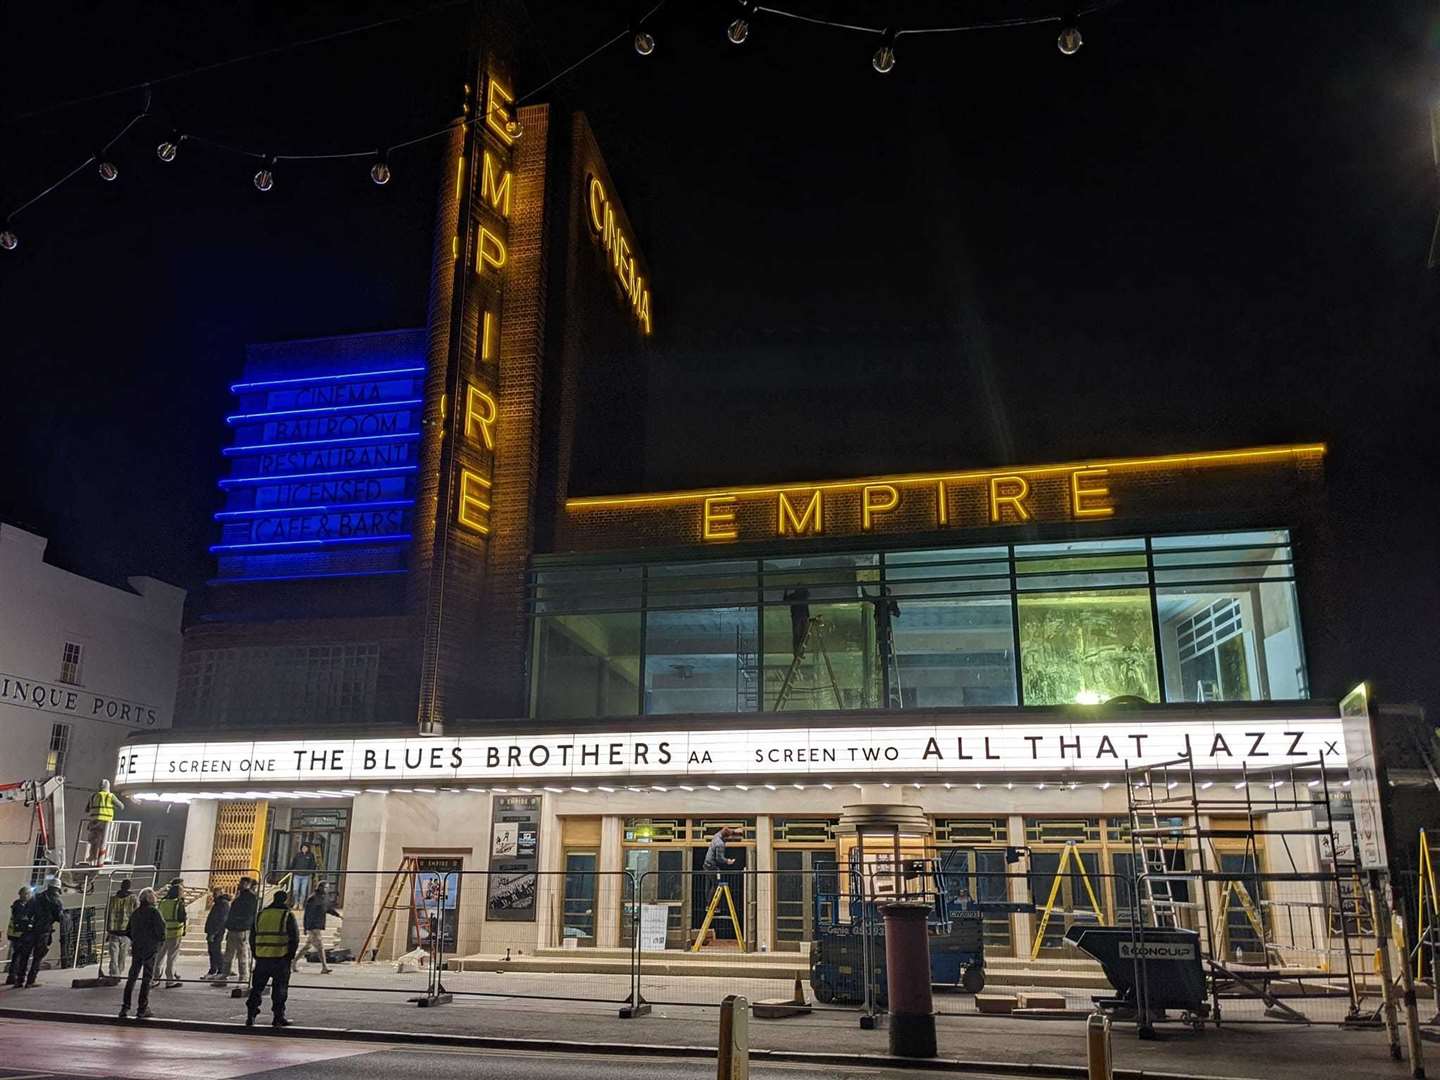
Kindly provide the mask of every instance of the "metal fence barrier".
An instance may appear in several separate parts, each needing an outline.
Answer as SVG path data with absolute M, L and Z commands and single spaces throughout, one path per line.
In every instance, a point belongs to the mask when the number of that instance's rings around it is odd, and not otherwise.
M 717 1009 L 729 994 L 759 1003 L 802 1000 L 813 1009 L 861 1011 L 884 979 L 872 949 L 883 935 L 874 908 L 895 886 L 880 869 L 858 879 L 829 863 L 802 870 L 533 871 L 522 874 L 461 869 L 455 866 L 416 862 L 406 870 L 311 872 L 310 891 L 322 886 L 327 903 L 322 934 L 328 964 L 305 948 L 292 984 L 293 990 L 335 989 L 420 1000 L 441 996 L 567 1001 L 613 1012 L 652 1003 Z M 990 904 L 968 926 L 983 948 L 983 996 L 978 1002 L 963 959 L 936 979 L 935 1008 L 941 1015 L 966 1016 L 1006 1006 L 1090 1012 L 1093 999 L 1114 994 L 1099 966 L 1064 940 L 1073 926 L 1127 925 L 1133 914 L 1133 876 L 1104 872 L 1084 851 L 1067 867 L 1032 857 L 1029 872 L 970 871 L 945 879 L 946 902 Z M 1199 933 L 1207 955 L 1221 956 L 1312 1024 L 1353 1020 L 1352 992 L 1365 1012 L 1379 1004 L 1373 955 L 1375 929 L 1364 900 L 1316 882 L 1261 880 L 1242 867 L 1227 881 L 1209 881 L 1211 925 L 1206 926 L 1196 903 L 1179 920 Z M 279 888 L 299 884 L 292 874 L 237 870 L 233 867 L 160 870 L 152 866 L 66 873 L 65 917 L 48 961 L 77 975 L 106 974 L 107 910 L 122 878 L 162 893 L 173 876 L 184 881 L 188 926 L 175 964 L 180 982 L 204 983 L 210 963 L 203 927 L 211 904 L 210 881 L 229 883 L 242 874 L 261 880 L 262 904 Z M 1295 1021 L 1237 982 L 1220 989 L 1225 1022 Z M 1422 1001 L 1433 995 L 1434 962 L 1440 939 L 1420 941 L 1413 930 L 1397 954 L 1420 969 Z M 1414 929 L 1418 883 L 1412 878 L 1397 881 L 1398 906 Z M 0 867 L 17 880 L 44 868 Z M 1341 920 L 1356 948 L 1344 956 Z M 292 899 L 298 921 L 304 922 L 300 898 Z

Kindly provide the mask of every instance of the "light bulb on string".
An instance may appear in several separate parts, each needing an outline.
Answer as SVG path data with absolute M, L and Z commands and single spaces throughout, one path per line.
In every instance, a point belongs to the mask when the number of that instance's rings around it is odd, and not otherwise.
M 740 13 L 729 25 L 727 29 L 727 37 L 732 44 L 741 45 L 747 40 L 750 28 L 750 21 L 753 17 L 754 11 L 754 5 L 753 0 L 740 0 Z
M 505 133 L 512 142 L 520 139 L 524 131 L 524 127 L 517 114 L 512 114 L 510 118 L 505 122 L 504 127 Z
M 896 60 L 894 45 L 896 33 L 893 29 L 887 28 L 882 35 L 882 44 L 874 53 L 872 59 L 872 65 L 875 71 L 883 74 L 888 73 L 894 68 Z
M 391 176 L 391 171 L 386 160 L 383 155 L 378 157 L 370 169 L 370 177 L 376 186 L 383 186 L 389 183 Z
M 269 192 L 273 187 L 274 180 L 273 169 L 276 160 L 272 157 L 265 160 L 264 165 L 253 175 L 253 183 L 256 189 L 261 192 Z
M 176 133 L 156 146 L 156 156 L 162 163 L 173 163 L 177 156 L 180 144 L 186 136 Z
M 119 174 L 118 167 L 111 161 L 101 155 L 96 155 L 99 162 L 96 170 L 103 181 L 112 182 L 117 179 Z
M 641 28 L 636 30 L 633 40 L 635 51 L 642 56 L 649 56 L 654 52 L 656 45 L 655 37 L 645 29 Z
M 17 235 L 8 228 L 0 232 L 0 248 L 9 251 L 15 251 L 19 244 L 19 240 Z
M 1068 56 L 1077 53 L 1083 44 L 1083 37 L 1076 21 L 1071 17 L 1067 18 L 1057 39 L 1057 45 L 1061 53 Z

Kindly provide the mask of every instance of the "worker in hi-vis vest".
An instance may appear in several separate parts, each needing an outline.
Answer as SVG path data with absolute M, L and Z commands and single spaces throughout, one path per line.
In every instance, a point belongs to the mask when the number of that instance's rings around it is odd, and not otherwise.
M 131 917 L 138 906 L 138 897 L 131 890 L 131 879 L 123 879 L 117 891 L 109 899 L 106 906 L 106 946 L 109 962 L 109 973 L 112 977 L 121 978 L 127 976 L 130 942 L 125 933 Z
M 247 1001 L 246 1027 L 253 1026 L 267 982 L 271 985 L 273 1027 L 289 1026 L 285 1011 L 291 967 L 299 948 L 300 934 L 295 918 L 288 905 L 288 896 L 284 890 L 276 890 L 270 905 L 260 911 L 250 935 L 254 964 L 251 988 Z
M 172 988 L 183 985 L 175 972 L 175 963 L 188 923 L 188 914 L 181 892 L 183 878 L 175 877 L 169 884 L 165 897 L 158 902 L 157 907 L 165 923 L 166 931 L 165 941 L 161 947 L 157 969 L 163 970 L 163 987 Z
M 92 796 L 87 805 L 87 815 L 89 822 L 87 837 L 88 851 L 85 861 L 92 865 L 100 865 L 105 861 L 107 833 L 117 811 L 123 811 L 126 805 L 110 791 L 110 782 L 102 778 L 99 788 Z

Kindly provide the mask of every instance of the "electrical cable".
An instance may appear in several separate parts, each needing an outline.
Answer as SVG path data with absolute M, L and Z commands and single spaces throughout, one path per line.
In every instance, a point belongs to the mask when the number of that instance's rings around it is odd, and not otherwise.
M 237 64 L 264 58 L 411 20 L 437 12 L 469 4 L 472 0 L 450 0 L 444 3 L 406 15 L 391 18 L 231 58 L 160 76 L 134 82 L 128 85 L 70 99 L 7 118 L 0 123 L 9 124 L 41 116 L 75 106 L 194 76 Z

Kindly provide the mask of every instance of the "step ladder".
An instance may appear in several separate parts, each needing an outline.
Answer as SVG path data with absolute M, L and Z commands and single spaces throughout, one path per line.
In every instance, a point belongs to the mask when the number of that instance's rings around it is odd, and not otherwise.
M 358 953 L 358 959 L 374 961 L 387 938 L 393 924 L 395 913 L 402 910 L 408 911 L 412 930 L 416 941 L 420 940 L 420 925 L 414 902 L 415 886 L 415 876 L 418 872 L 418 858 L 414 856 L 404 856 L 388 886 L 381 905 Z
M 823 616 L 816 615 L 809 620 L 802 643 L 786 673 L 774 706 L 775 711 L 780 711 L 794 694 L 811 695 L 817 698 L 827 690 L 831 693 L 836 710 L 844 708 L 837 679 L 825 645 L 827 624 Z M 816 678 L 807 686 L 796 679 L 812 649 L 821 659 L 828 682 L 823 682 Z M 813 676 L 815 669 L 812 659 L 809 669 Z

